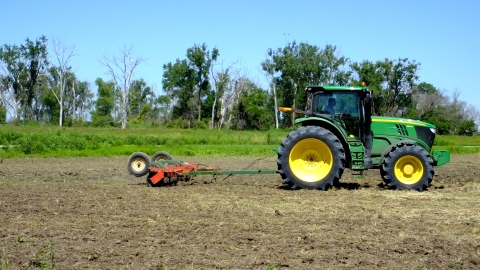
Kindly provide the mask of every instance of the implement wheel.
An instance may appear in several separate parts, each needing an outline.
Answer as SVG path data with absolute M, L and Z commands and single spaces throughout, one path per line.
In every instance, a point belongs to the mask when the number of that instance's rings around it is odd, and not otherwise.
M 343 147 L 338 138 L 331 132 L 325 128 L 314 126 L 307 126 L 291 132 L 283 141 L 278 151 L 278 157 L 277 162 L 279 173 L 286 184 L 293 188 L 319 189 L 326 190 L 338 182 L 344 170 L 345 164 L 345 155 Z
M 140 177 L 145 175 L 149 173 L 150 162 L 149 158 L 145 153 L 141 152 L 135 152 L 129 157 L 127 165 L 127 168 L 129 172 L 137 177 Z
M 154 154 L 151 159 L 151 162 L 157 162 L 161 160 L 172 160 L 172 156 L 169 153 L 165 151 L 159 151 Z
M 422 147 L 414 145 L 400 145 L 392 150 L 386 157 L 382 165 L 381 174 L 384 181 L 388 186 L 394 189 L 401 190 L 409 189 L 421 191 L 426 189 L 432 181 L 434 173 L 433 161 L 429 154 Z

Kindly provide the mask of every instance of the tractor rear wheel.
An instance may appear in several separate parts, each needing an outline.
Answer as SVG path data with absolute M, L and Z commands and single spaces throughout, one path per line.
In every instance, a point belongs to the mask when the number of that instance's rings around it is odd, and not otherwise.
M 150 165 L 150 160 L 147 154 L 146 154 L 142 152 L 135 152 L 129 157 L 127 165 L 127 168 L 129 172 L 137 177 L 140 177 L 145 175 L 148 174 Z
M 393 189 L 402 190 L 408 189 L 421 191 L 426 189 L 432 181 L 434 173 L 433 160 L 426 150 L 419 146 L 413 145 L 405 145 L 403 144 L 393 149 L 386 157 L 381 168 L 381 176 L 386 184 Z
M 284 182 L 292 188 L 321 189 L 326 190 L 337 183 L 343 173 L 345 165 L 345 153 L 342 145 L 338 138 L 331 132 L 325 128 L 314 126 L 305 126 L 291 132 L 283 141 L 278 151 L 278 156 L 277 163 L 279 172 Z
M 172 160 L 172 157 L 168 152 L 164 151 L 158 151 L 152 156 L 151 161 L 152 162 L 157 162 L 161 160 Z

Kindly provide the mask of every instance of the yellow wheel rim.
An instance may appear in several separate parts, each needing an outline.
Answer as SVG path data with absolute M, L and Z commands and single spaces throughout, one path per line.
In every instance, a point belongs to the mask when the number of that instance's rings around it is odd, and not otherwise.
M 411 155 L 407 155 L 402 157 L 397 161 L 395 165 L 394 172 L 396 177 L 401 183 L 408 184 L 414 184 L 421 180 L 424 172 L 423 166 L 421 162 L 417 157 Z
M 333 157 L 330 148 L 323 142 L 317 139 L 309 138 L 300 141 L 296 144 L 295 144 L 290 153 L 289 158 L 290 168 L 293 174 L 302 181 L 309 182 L 315 182 L 323 180 L 331 170 L 333 165 Z
M 140 172 L 144 170 L 147 165 L 145 160 L 141 157 L 136 157 L 132 159 L 131 164 L 131 169 L 135 172 Z

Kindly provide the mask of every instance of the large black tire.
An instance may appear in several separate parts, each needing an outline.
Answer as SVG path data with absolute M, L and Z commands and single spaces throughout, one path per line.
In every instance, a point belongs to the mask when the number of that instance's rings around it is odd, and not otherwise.
M 284 182 L 292 188 L 319 189 L 326 190 L 338 182 L 343 173 L 345 166 L 345 153 L 342 145 L 338 138 L 331 132 L 325 128 L 314 126 L 307 126 L 291 132 L 283 141 L 278 151 L 278 158 L 277 163 L 279 172 Z
M 172 157 L 168 152 L 164 151 L 158 151 L 152 156 L 151 161 L 152 162 L 157 162 L 161 160 L 172 160 Z
M 426 150 L 419 146 L 403 144 L 392 149 L 385 158 L 381 168 L 381 176 L 386 184 L 393 189 L 402 190 L 416 190 L 421 191 L 427 189 L 433 178 L 434 172 L 434 164 L 433 160 Z
M 135 175 L 136 177 L 140 177 L 145 175 L 148 174 L 150 165 L 150 161 L 149 156 L 142 152 L 135 152 L 129 157 L 127 165 L 127 170 L 128 168 L 129 173 Z

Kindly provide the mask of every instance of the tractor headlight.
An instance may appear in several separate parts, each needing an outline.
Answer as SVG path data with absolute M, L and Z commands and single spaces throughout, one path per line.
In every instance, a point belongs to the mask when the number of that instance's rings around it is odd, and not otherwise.
M 436 129 L 434 128 L 430 128 L 430 131 L 434 134 L 436 134 Z

